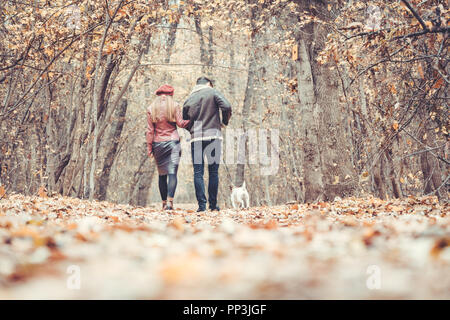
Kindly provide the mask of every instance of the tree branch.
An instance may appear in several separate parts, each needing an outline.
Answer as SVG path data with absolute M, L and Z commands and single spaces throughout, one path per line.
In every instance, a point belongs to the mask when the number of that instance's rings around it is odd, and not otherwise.
M 422 18 L 419 15 L 409 2 L 410 1 L 405 0 L 401 0 L 411 12 L 421 25 L 423 29 L 429 32 L 429 30 Z
M 423 35 L 430 33 L 446 33 L 450 31 L 450 27 L 441 27 L 443 28 L 439 28 L 431 29 L 433 30 L 428 29 L 418 32 L 412 33 L 405 35 L 395 37 L 390 40 L 396 40 L 404 38 L 415 37 Z
M 425 195 L 425 196 L 429 196 L 436 193 L 445 185 L 446 185 L 448 180 L 449 180 L 450 176 L 450 175 L 448 175 L 444 182 L 437 188 L 431 192 Z
M 212 67 L 228 69 L 232 69 L 241 71 L 245 71 L 248 69 L 237 68 L 229 66 L 213 65 L 204 64 L 198 63 L 144 63 L 140 65 L 141 67 L 148 66 L 197 66 Z
M 425 149 L 415 152 L 414 152 L 403 157 L 400 159 L 403 159 L 413 156 L 428 152 L 432 151 L 445 147 L 445 143 L 444 145 L 432 148 L 429 148 Z
M 413 139 L 420 144 L 427 148 L 429 153 L 439 160 L 440 160 L 447 164 L 448 165 L 450 165 L 450 162 L 443 158 L 428 149 L 432 149 L 432 148 L 425 144 L 410 133 L 404 129 L 403 130 L 404 132 Z

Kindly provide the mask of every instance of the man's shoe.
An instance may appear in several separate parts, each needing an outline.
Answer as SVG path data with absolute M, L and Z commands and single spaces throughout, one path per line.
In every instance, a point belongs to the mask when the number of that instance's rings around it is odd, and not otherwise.
M 198 207 L 197 212 L 202 212 L 206 211 L 206 208 L 199 208 Z
M 220 211 L 220 208 L 217 206 L 213 207 L 215 208 L 210 208 L 211 211 Z

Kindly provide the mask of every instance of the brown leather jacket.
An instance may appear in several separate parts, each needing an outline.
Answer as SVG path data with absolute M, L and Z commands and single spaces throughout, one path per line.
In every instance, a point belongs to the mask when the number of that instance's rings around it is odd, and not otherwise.
M 190 120 L 190 122 L 186 128 L 191 134 L 191 139 L 205 139 L 221 137 L 221 127 L 220 110 L 222 113 L 222 123 L 227 126 L 232 112 L 231 105 L 221 93 L 215 89 L 206 85 L 196 85 L 192 92 L 183 105 L 183 120 Z
M 165 115 L 166 113 L 164 108 L 167 106 L 163 106 L 161 110 L 161 115 L 159 120 L 155 123 L 152 122 L 151 111 L 149 107 L 147 110 L 147 128 L 146 135 L 148 155 L 150 156 L 152 153 L 152 142 L 160 142 L 180 139 L 177 130 L 177 126 L 181 128 L 185 128 L 189 124 L 189 120 L 183 120 L 182 115 L 181 108 L 177 106 L 176 118 L 176 122 L 169 122 Z

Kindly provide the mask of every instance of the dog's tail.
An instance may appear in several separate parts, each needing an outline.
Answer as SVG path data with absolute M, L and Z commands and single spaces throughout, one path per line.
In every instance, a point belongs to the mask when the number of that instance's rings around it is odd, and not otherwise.
M 246 189 L 245 185 L 245 181 L 244 181 L 242 186 L 244 190 L 245 189 Z

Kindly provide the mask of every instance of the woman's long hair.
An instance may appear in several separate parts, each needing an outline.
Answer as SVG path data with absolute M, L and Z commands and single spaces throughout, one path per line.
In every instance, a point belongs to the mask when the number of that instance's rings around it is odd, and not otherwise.
M 164 114 L 169 122 L 176 122 L 176 105 L 172 97 L 168 95 L 159 95 L 152 103 L 150 108 L 151 112 L 152 122 L 155 123 L 162 118 Z M 160 113 L 163 111 L 165 114 Z M 164 111 L 164 106 L 166 107 Z

